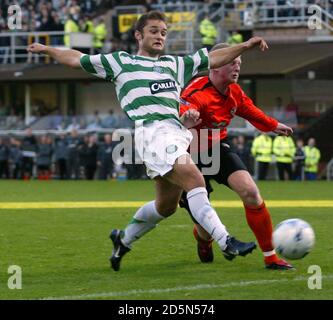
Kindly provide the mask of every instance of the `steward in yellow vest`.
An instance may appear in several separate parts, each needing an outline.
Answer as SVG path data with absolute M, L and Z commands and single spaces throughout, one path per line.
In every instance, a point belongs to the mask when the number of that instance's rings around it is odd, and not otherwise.
M 236 44 L 242 43 L 243 42 L 243 38 L 242 34 L 241 34 L 237 31 L 233 31 L 231 35 L 231 36 L 228 37 L 227 42 L 227 43 L 231 45 Z
M 209 19 L 207 15 L 206 15 L 204 19 L 200 22 L 199 30 L 202 37 L 202 46 L 207 48 L 208 51 L 215 45 L 218 34 L 217 30 L 215 26 L 211 20 Z
M 272 160 L 272 138 L 266 134 L 262 133 L 253 140 L 252 149 L 251 147 L 251 152 L 255 159 L 258 163 L 258 180 L 265 180 L 266 178 L 269 167 L 269 165 Z
M 75 21 L 72 16 L 69 16 L 68 20 L 65 23 L 64 28 L 64 32 L 69 33 L 79 32 L 79 27 L 77 23 Z M 68 34 L 67 33 L 64 37 L 64 42 L 65 46 L 69 48 L 71 44 L 70 43 L 70 35 Z
M 94 42 L 93 44 L 95 49 L 99 52 L 100 52 L 104 45 L 104 42 L 106 38 L 107 34 L 107 29 L 105 24 L 104 19 L 100 19 L 95 27 L 94 32 Z
M 319 161 L 321 157 L 321 154 L 318 148 L 315 147 L 315 143 L 316 143 L 314 138 L 310 138 L 308 141 L 308 145 L 304 147 L 305 159 L 305 174 L 306 180 L 316 180 L 317 178 L 318 167 Z
M 295 144 L 293 139 L 289 136 L 276 136 L 273 143 L 273 153 L 275 154 L 276 158 L 277 165 L 279 178 L 281 181 L 285 180 L 285 171 L 288 175 L 288 180 L 292 180 L 292 165 L 296 150 Z

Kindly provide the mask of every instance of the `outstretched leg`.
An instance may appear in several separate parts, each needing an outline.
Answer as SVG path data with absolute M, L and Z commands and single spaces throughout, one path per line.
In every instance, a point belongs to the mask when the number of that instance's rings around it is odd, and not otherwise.
M 140 208 L 138 210 L 124 231 L 117 229 L 112 230 L 110 237 L 113 243 L 114 247 L 112 255 L 110 259 L 111 265 L 115 272 L 119 270 L 122 257 L 131 249 L 132 243 L 139 239 L 144 235 L 156 227 L 157 224 L 165 218 L 173 214 L 176 210 L 182 191 L 183 190 L 161 177 L 155 178 L 156 200 L 149 202 Z

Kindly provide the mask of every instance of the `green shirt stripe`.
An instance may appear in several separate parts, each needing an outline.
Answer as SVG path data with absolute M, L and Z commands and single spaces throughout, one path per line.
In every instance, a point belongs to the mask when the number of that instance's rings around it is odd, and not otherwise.
M 202 50 L 199 50 L 200 60 L 201 58 L 201 63 L 198 68 L 198 72 L 206 71 L 208 69 L 209 65 L 209 61 L 208 56 L 205 55 Z
M 120 90 L 118 98 L 120 102 L 122 100 L 124 96 L 126 96 L 129 92 L 130 91 L 136 88 L 145 88 L 149 87 L 149 83 L 155 80 L 146 79 L 142 79 L 144 80 L 132 80 L 125 83 Z
M 139 97 L 132 101 L 131 103 L 124 106 L 123 109 L 126 112 L 137 109 L 144 106 L 157 104 L 155 105 L 160 105 L 178 110 L 179 110 L 179 102 L 173 99 L 168 98 L 164 97 L 146 96 L 142 97 Z
M 183 58 L 184 62 L 184 87 L 193 77 L 193 72 L 194 62 L 192 58 L 188 56 L 186 56 Z
M 110 65 L 104 54 L 101 54 L 101 62 L 106 72 L 106 79 L 109 80 L 113 80 L 114 78 L 114 74 Z
M 90 56 L 89 55 L 85 55 L 80 58 L 80 63 L 84 70 L 89 73 L 96 74 L 98 73 L 96 71 L 90 60 Z
M 169 114 L 151 113 L 147 113 L 146 115 L 142 116 L 133 116 L 132 115 L 131 120 L 135 121 L 136 120 L 146 120 L 143 122 L 148 123 L 157 120 L 174 119 L 180 122 L 180 120 L 173 114 Z

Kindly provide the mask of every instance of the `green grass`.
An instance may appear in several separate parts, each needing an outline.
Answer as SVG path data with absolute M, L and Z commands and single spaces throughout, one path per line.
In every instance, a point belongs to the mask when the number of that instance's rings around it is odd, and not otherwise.
M 288 218 L 299 217 L 309 222 L 314 228 L 316 235 L 316 244 L 314 250 L 302 260 L 293 261 L 297 271 L 279 272 L 265 270 L 260 249 L 245 258 L 240 257 L 231 262 L 224 259 L 215 245 L 215 262 L 209 265 L 199 263 L 196 254 L 196 249 L 192 234 L 192 223 L 184 210 L 179 209 L 176 214 L 161 223 L 158 227 L 135 244 L 132 251 L 124 258 L 121 270 L 117 273 L 112 271 L 109 267 L 108 259 L 111 251 L 111 241 L 107 238 L 112 227 L 123 228 L 134 214 L 133 208 L 111 209 L 74 209 L 0 210 L 0 299 L 36 299 L 50 297 L 78 296 L 83 298 L 116 299 L 333 299 L 333 244 L 331 235 L 333 228 L 333 208 L 271 208 L 271 212 L 274 224 Z M 83 182 L 36 181 L 30 182 L 0 181 L 0 202 L 49 201 L 70 201 L 151 200 L 154 196 L 153 183 L 149 181 L 117 182 Z M 324 182 L 306 183 L 293 183 L 266 182 L 259 185 L 265 200 L 333 200 L 333 184 Z M 231 233 L 243 240 L 253 240 L 254 238 L 246 223 L 242 208 L 219 208 L 218 212 Z M 14 264 L 22 267 L 22 290 L 10 290 L 7 286 L 8 275 L 7 268 Z M 322 290 L 309 290 L 307 284 L 309 275 L 308 270 L 309 265 L 320 265 L 323 275 Z M 224 187 L 215 185 L 214 200 L 236 200 L 237 196 Z

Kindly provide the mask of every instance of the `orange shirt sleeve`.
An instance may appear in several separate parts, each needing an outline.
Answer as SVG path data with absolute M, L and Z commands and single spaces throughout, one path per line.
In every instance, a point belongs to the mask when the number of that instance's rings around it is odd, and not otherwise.
M 247 120 L 254 126 L 259 130 L 265 132 L 273 131 L 277 128 L 278 121 L 271 117 L 265 114 L 262 110 L 255 106 L 253 102 L 244 92 L 244 91 L 239 88 L 242 92 L 238 95 L 239 97 L 239 104 L 237 110 L 235 114 Z

